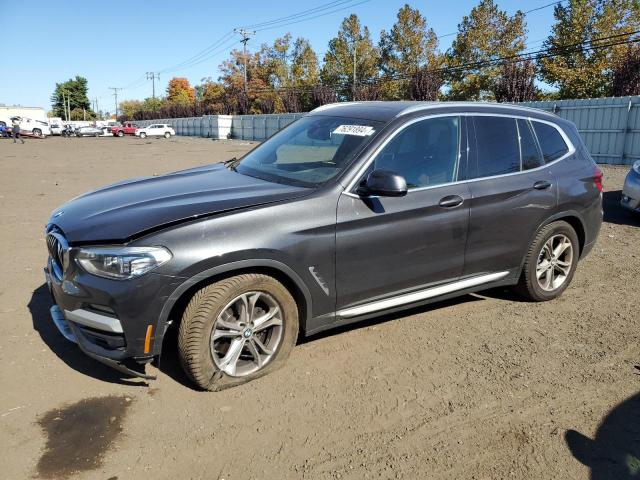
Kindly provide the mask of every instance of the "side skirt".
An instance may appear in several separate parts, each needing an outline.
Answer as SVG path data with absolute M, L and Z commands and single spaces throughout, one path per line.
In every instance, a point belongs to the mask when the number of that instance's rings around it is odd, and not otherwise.
M 419 306 L 447 300 L 468 294 L 497 287 L 514 285 L 519 278 L 514 271 L 505 271 L 468 278 L 447 284 L 421 290 L 357 306 L 337 311 L 333 322 L 328 321 L 319 323 L 317 327 L 305 332 L 306 336 L 313 335 L 328 330 L 388 314 L 391 314 Z M 364 313 L 353 314 L 354 311 Z M 345 317 L 345 312 L 351 315 Z

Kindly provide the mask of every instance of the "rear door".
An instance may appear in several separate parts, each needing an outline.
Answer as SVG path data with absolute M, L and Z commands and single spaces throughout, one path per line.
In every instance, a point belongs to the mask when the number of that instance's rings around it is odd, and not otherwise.
M 520 267 L 532 236 L 540 224 L 551 215 L 557 204 L 557 186 L 552 172 L 545 166 L 529 120 L 505 116 L 478 115 L 469 118 L 473 128 L 473 137 L 476 141 L 471 143 L 470 157 L 469 186 L 471 195 L 469 232 L 465 261 L 464 275 L 473 275 L 488 272 L 511 271 Z

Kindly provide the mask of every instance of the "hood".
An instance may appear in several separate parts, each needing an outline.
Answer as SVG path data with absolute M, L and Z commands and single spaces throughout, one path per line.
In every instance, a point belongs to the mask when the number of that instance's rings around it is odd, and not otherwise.
M 274 183 L 243 175 L 228 169 L 221 163 L 153 177 L 139 178 L 117 183 L 77 197 L 54 211 L 49 221 L 50 225 L 55 225 L 61 229 L 70 243 L 110 241 L 124 241 L 151 229 L 197 217 L 299 197 L 309 193 L 309 189 Z

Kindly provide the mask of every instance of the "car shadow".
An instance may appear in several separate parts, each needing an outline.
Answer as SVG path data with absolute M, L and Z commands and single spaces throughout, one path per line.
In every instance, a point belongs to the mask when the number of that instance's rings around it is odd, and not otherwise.
M 622 194 L 621 190 L 616 190 L 614 191 L 608 191 L 603 193 L 603 206 L 604 216 L 603 220 L 608 223 L 640 227 L 640 215 L 635 215 L 630 211 L 621 206 L 620 202 Z
M 483 295 L 473 294 L 469 294 L 451 299 L 411 308 L 397 312 L 383 315 L 363 320 L 332 328 L 328 330 L 304 337 L 300 337 L 298 341 L 299 345 L 313 342 L 317 340 L 334 336 L 350 331 L 381 324 L 401 319 L 406 317 L 461 304 L 484 300 Z
M 53 303 L 46 284 L 42 285 L 33 291 L 28 307 L 31 314 L 33 327 L 39 334 L 44 343 L 68 366 L 83 374 L 105 382 L 134 386 L 148 386 L 147 382 L 135 380 L 83 354 L 78 346 L 65 339 L 55 326 L 51 318 L 49 310 Z
M 578 461 L 591 469 L 590 480 L 640 480 L 640 393 L 637 393 L 610 410 L 597 429 L 594 440 L 574 430 L 566 430 L 565 435 L 565 440 L 570 451 Z

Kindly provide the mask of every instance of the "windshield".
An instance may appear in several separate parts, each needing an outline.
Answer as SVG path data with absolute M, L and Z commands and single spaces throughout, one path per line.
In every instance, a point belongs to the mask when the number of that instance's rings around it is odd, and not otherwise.
M 370 142 L 374 135 L 382 126 L 381 122 L 353 118 L 322 116 L 313 115 L 300 119 L 268 140 L 246 155 L 234 168 L 240 173 L 274 182 L 313 187 L 321 185 L 344 170 L 359 151 Z

